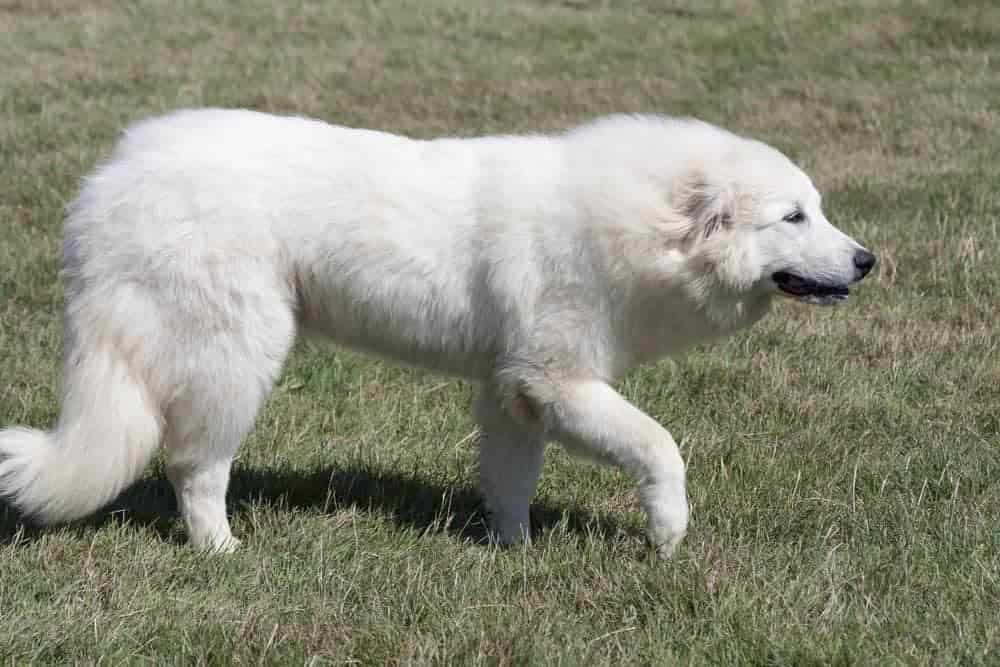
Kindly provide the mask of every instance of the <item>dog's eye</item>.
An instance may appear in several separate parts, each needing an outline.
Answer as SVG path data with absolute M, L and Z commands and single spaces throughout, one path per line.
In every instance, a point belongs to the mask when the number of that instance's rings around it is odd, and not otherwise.
M 797 210 L 784 216 L 783 221 L 791 223 L 796 224 L 804 222 L 806 218 L 804 212 Z

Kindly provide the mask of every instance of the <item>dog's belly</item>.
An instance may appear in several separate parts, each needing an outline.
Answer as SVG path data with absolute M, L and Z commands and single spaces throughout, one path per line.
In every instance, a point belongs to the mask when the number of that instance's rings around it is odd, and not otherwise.
M 390 326 L 364 328 L 343 320 L 335 322 L 311 318 L 302 320 L 301 324 L 307 334 L 320 335 L 347 347 L 397 362 L 472 380 L 479 380 L 488 378 L 494 365 L 494 355 L 482 345 L 452 336 L 435 336 L 413 331 L 412 323 L 396 322 L 397 328 Z
M 372 270 L 355 272 L 349 280 L 333 274 L 326 280 L 317 276 L 299 285 L 299 319 L 304 331 L 327 337 L 343 345 L 400 362 L 471 379 L 481 379 L 489 375 L 494 365 L 501 328 L 488 303 L 475 301 L 459 281 L 454 284 L 439 284 L 424 277 L 418 280 L 404 272 L 384 273 Z

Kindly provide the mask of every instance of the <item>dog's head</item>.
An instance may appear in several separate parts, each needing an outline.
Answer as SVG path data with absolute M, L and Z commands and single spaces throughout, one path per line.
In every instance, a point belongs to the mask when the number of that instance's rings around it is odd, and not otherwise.
M 865 277 L 875 264 L 875 256 L 829 222 L 822 211 L 821 198 L 808 176 L 779 151 L 760 142 L 735 137 L 725 150 L 701 168 L 695 169 L 681 178 L 675 197 L 676 207 L 688 221 L 688 237 L 693 254 L 710 264 L 719 283 L 738 292 L 758 291 L 776 293 L 809 303 L 832 304 L 845 300 L 849 293 L 849 286 Z

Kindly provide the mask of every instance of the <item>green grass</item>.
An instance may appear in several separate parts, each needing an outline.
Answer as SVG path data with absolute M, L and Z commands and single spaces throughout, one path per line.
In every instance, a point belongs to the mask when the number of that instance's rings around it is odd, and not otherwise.
M 775 143 L 803 163 L 824 192 L 828 216 L 879 254 L 878 270 L 845 308 L 815 310 L 784 302 L 753 331 L 629 375 L 620 389 L 671 429 L 688 459 L 693 528 L 674 560 L 660 563 L 646 550 L 632 487 L 623 476 L 549 451 L 534 515 L 541 528 L 534 548 L 502 552 L 482 545 L 467 385 L 310 343 L 300 345 L 237 462 L 230 499 L 235 530 L 245 547 L 232 557 L 207 557 L 184 547 L 171 493 L 158 463 L 107 511 L 87 522 L 48 531 L 21 527 L 12 511 L 0 508 L 0 655 L 11 663 L 146 662 L 304 664 L 996 664 L 1000 657 L 1000 338 L 996 321 L 1000 284 L 1000 6 L 989 2 L 668 2 L 424 0 L 330 3 L 0 0 L 0 422 L 47 426 L 55 418 L 61 300 L 54 262 L 64 203 L 127 121 L 180 106 L 225 105 L 304 114 L 422 136 L 550 129 L 613 110 L 690 113 Z

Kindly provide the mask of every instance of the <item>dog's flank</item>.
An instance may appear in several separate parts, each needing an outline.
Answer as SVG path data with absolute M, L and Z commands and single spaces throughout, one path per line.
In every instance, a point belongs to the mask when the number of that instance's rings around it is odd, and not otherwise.
M 224 510 L 231 460 L 279 373 L 298 329 L 319 331 L 348 346 L 477 381 L 481 485 L 496 540 L 507 544 L 529 536 L 529 510 L 546 442 L 554 439 L 573 452 L 624 468 L 638 483 L 651 541 L 667 556 L 683 537 L 688 523 L 684 464 L 669 433 L 610 387 L 628 368 L 750 324 L 765 314 L 774 293 L 819 303 L 846 296 L 848 285 L 868 273 L 875 258 L 827 222 L 810 179 L 775 149 L 701 122 L 650 116 L 612 116 L 557 135 L 419 141 L 381 132 L 332 126 L 318 121 L 231 110 L 194 110 L 149 120 L 130 127 L 108 161 L 89 177 L 68 212 L 61 263 L 66 299 L 62 411 L 53 431 L 0 430 L 0 491 L 24 513 L 48 523 L 91 514 L 136 478 L 165 437 L 167 468 L 191 542 L 206 549 L 229 550 L 236 545 Z

